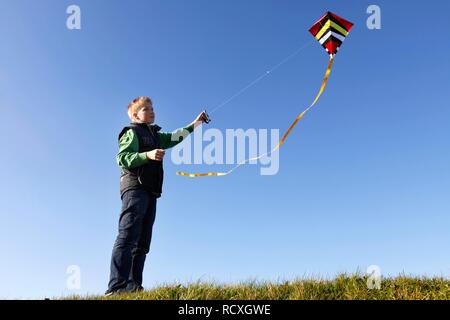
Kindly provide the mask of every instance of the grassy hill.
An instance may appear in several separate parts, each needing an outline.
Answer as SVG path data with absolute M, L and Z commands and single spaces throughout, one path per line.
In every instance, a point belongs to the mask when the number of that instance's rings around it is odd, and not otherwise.
M 379 289 L 369 289 L 367 276 L 355 274 L 351 275 L 341 274 L 331 280 L 313 279 L 303 279 L 281 282 L 250 281 L 237 284 L 228 285 L 203 282 L 184 284 L 163 285 L 153 289 L 136 293 L 124 293 L 110 297 L 98 296 L 72 296 L 65 299 L 120 299 L 139 300 L 143 299 L 160 300 L 234 300 L 238 299 L 247 300 L 258 300 L 262 299 L 275 300 L 364 300 L 368 299 L 389 300 L 407 299 L 412 300 L 420 299 L 427 300 L 450 300 L 450 280 L 442 277 L 436 277 L 432 278 L 399 276 L 394 278 L 382 278 Z

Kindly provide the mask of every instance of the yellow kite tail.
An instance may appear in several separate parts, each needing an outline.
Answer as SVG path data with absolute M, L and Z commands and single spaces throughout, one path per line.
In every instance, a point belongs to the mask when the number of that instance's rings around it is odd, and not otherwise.
M 182 176 L 191 177 L 219 176 L 225 176 L 229 174 L 243 164 L 252 160 L 256 160 L 277 150 L 284 142 L 287 137 L 291 132 L 298 122 L 304 115 L 306 112 L 314 106 L 323 92 L 330 74 L 333 62 L 333 55 L 330 55 L 330 59 L 325 75 L 318 93 L 311 104 L 302 112 L 298 115 L 294 121 L 290 126 L 276 146 L 270 151 L 266 153 L 259 156 L 247 159 L 239 163 L 234 167 L 230 170 L 226 172 L 217 172 L 199 173 L 195 173 L 177 172 L 175 173 Z

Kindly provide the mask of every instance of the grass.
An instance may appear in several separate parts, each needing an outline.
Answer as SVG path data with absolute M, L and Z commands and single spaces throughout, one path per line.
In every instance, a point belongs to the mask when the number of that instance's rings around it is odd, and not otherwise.
M 162 285 L 153 289 L 136 293 L 123 293 L 111 297 L 97 296 L 70 296 L 63 299 L 116 300 L 450 300 L 450 280 L 442 277 L 432 277 L 434 278 L 400 276 L 393 278 L 381 278 L 380 289 L 368 289 L 368 276 L 356 274 L 349 275 L 341 274 L 331 280 L 313 279 L 301 279 L 290 281 L 277 282 L 255 281 L 249 281 L 236 284 L 220 284 L 209 282 L 201 282 L 182 284 Z

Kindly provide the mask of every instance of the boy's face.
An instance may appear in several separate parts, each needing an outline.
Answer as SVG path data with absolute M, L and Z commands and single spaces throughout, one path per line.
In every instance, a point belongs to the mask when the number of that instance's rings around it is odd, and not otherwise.
M 144 105 L 143 106 L 137 113 L 135 113 L 136 120 L 137 118 L 140 122 L 147 123 L 153 123 L 155 120 L 155 115 L 152 104 L 150 103 L 148 103 Z

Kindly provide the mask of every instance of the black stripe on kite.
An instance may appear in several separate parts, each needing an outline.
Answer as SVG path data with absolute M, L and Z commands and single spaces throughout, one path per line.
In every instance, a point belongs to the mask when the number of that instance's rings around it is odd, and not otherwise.
M 336 19 L 334 14 L 330 12 L 328 12 L 327 19 L 329 19 L 331 20 L 340 26 L 345 30 L 348 32 L 349 32 L 353 25 L 354 24 L 346 20 L 341 17 L 338 17 L 336 14 Z M 340 19 L 347 24 L 349 24 L 348 28 L 347 26 L 346 26 L 338 20 L 338 18 Z
M 322 36 L 319 40 L 329 32 L 327 31 L 331 31 L 330 30 L 340 35 L 345 38 L 347 36 L 345 35 L 340 31 L 339 31 L 335 28 L 331 26 Z

